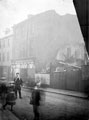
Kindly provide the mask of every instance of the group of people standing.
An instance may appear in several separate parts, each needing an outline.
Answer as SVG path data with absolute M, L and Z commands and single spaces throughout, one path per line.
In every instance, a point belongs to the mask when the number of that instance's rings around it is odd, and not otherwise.
M 35 120 L 39 120 L 39 109 L 41 97 L 41 92 L 39 88 L 40 88 L 40 83 L 38 82 L 36 83 L 35 84 L 35 85 L 31 92 L 30 103 L 33 107 L 34 119 Z M 16 77 L 14 79 L 14 90 L 15 98 L 17 99 L 19 93 L 19 98 L 22 99 L 21 88 L 21 87 L 23 84 L 23 82 L 21 78 L 20 77 L 19 73 L 16 73 Z M 7 94 L 7 90 L 5 85 L 3 85 L 2 88 L 2 93 L 4 93 L 4 98 L 2 101 L 3 101 L 2 107 L 3 107 L 4 110 L 5 108 L 6 107 L 8 103 L 6 101 L 7 98 L 5 96 Z M 9 97 L 11 97 L 10 95 Z M 5 103 L 4 101 L 5 99 Z
M 11 111 L 13 109 L 13 105 L 15 105 L 15 101 L 17 97 L 17 93 L 18 91 L 19 95 L 20 100 L 22 98 L 21 93 L 21 86 L 23 82 L 21 78 L 20 77 L 19 73 L 16 73 L 16 77 L 14 79 L 14 84 L 15 84 L 13 88 L 10 87 L 10 85 L 9 87 L 7 83 L 2 82 L 0 86 L 0 102 L 2 106 L 2 110 L 6 110 L 5 109 L 7 105 L 11 105 Z
M 38 83 L 35 83 L 35 85 L 31 93 L 30 103 L 33 107 L 34 119 L 35 120 L 39 120 L 39 109 L 41 97 L 41 93 L 39 87 L 40 89 L 40 82 L 36 82 Z M 21 87 L 23 84 L 23 82 L 21 78 L 20 77 L 19 73 L 16 73 L 16 77 L 14 78 L 15 88 L 15 94 L 17 99 L 17 93 L 19 93 L 19 97 L 21 100 L 22 96 L 21 91 Z

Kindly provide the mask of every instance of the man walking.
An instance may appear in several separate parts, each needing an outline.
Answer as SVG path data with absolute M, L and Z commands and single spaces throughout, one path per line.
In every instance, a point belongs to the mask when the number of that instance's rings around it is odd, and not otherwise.
M 39 120 L 39 109 L 41 97 L 40 95 L 40 91 L 39 87 L 40 87 L 39 83 L 37 84 L 36 85 L 33 90 L 31 95 L 32 103 L 29 103 L 33 105 L 34 119 L 35 120 Z
M 18 91 L 19 95 L 20 100 L 22 98 L 21 93 L 21 87 L 23 82 L 21 78 L 20 77 L 19 73 L 16 73 L 16 77 L 14 78 L 15 86 L 15 94 L 17 99 L 17 93 Z

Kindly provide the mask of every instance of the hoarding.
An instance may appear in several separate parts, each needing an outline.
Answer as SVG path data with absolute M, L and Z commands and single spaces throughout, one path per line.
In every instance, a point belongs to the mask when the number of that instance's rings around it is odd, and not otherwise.
M 39 81 L 43 84 L 51 85 L 50 84 L 50 74 L 35 74 L 35 82 L 39 82 Z

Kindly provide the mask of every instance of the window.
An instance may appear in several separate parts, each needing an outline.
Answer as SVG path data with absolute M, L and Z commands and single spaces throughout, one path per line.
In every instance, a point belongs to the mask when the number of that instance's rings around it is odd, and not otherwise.
M 9 38 L 8 40 L 8 47 L 9 45 Z
M 5 48 L 5 40 L 3 39 L 2 43 L 3 41 L 3 48 Z
M 7 61 L 9 61 L 9 52 L 7 52 Z
M 0 54 L 0 62 L 1 60 L 1 52 Z
M 2 56 L 2 60 L 5 61 L 5 54 L 3 52 Z
M 1 47 L 1 39 L 0 41 L 0 49 Z

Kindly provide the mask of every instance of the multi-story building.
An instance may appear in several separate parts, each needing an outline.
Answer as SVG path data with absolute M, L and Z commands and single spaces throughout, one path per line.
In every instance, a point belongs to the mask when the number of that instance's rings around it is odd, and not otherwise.
M 11 76 L 10 77 L 11 73 L 11 66 L 12 52 L 12 48 L 13 34 L 11 31 L 10 33 L 9 33 L 5 35 L 1 38 L 0 39 L 0 79 L 2 77 L 6 77 L 8 80 Z
M 13 39 L 14 39 L 13 44 L 13 62 L 18 62 L 23 60 L 24 64 L 28 65 L 29 63 L 30 62 L 29 59 L 32 60 L 29 58 L 34 58 L 39 61 L 45 63 L 50 63 L 54 58 L 56 55 L 59 48 L 61 48 L 63 49 L 65 43 L 65 45 L 67 44 L 79 42 L 79 43 L 83 42 L 83 38 L 81 33 L 77 19 L 77 16 L 73 15 L 67 15 L 61 16 L 58 14 L 53 10 L 50 10 L 36 15 L 29 15 L 27 19 L 13 26 L 13 30 L 14 34 Z M 29 62 L 25 62 L 25 60 L 28 60 Z
M 58 51 L 68 53 L 64 56 L 61 55 L 63 54 L 60 54 L 61 58 L 60 60 L 64 60 L 65 63 L 65 57 L 68 58 L 70 58 L 72 53 L 74 53 L 73 50 L 76 50 L 72 48 L 74 47 L 70 47 L 70 43 L 75 47 L 74 45 L 77 44 L 77 45 L 82 44 L 84 45 L 83 36 L 82 36 L 76 15 L 67 15 L 61 16 L 58 14 L 53 10 L 50 10 L 36 15 L 29 15 L 27 19 L 13 26 L 13 40 L 12 61 L 12 67 L 15 73 L 18 71 L 24 79 L 35 76 L 34 75 L 35 71 L 37 72 L 43 70 L 43 68 L 46 68 L 46 65 L 52 63 L 53 60 L 56 59 L 56 54 L 57 56 Z M 82 52 L 78 52 L 78 54 L 83 56 L 85 54 L 79 54 Z M 72 57 L 70 61 L 70 62 L 73 61 Z M 67 47 L 65 46 L 68 46 L 68 49 L 66 49 Z M 68 62 L 70 60 L 68 59 L 67 59 Z M 83 48 L 80 49 L 83 50 Z M 35 62 L 35 66 L 34 64 Z
M 15 77 L 15 73 L 18 72 L 20 73 L 20 75 L 23 79 L 24 80 L 30 77 L 33 77 L 34 75 L 35 69 L 33 68 L 35 68 L 33 63 L 34 61 L 33 55 L 32 57 L 31 55 L 31 51 L 30 47 L 31 47 L 30 41 L 31 41 L 28 37 L 30 36 L 28 36 L 29 34 L 28 19 L 27 19 L 23 21 L 22 22 L 17 24 L 13 26 L 13 34 L 14 32 L 13 41 L 13 47 L 12 54 L 13 52 L 12 57 L 13 58 L 12 61 L 13 74 Z

